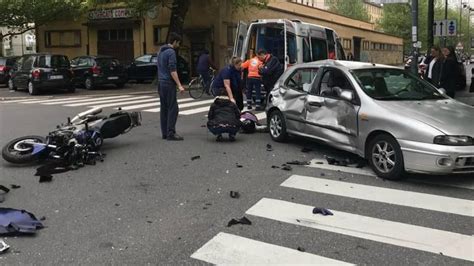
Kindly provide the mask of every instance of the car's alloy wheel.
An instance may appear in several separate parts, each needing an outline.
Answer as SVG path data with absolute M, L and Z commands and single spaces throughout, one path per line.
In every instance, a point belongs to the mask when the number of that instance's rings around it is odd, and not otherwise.
M 270 134 L 273 140 L 280 142 L 282 142 L 286 140 L 288 136 L 287 134 L 285 121 L 281 112 L 280 112 L 276 110 L 270 113 L 269 117 L 268 126 Z
M 400 146 L 396 140 L 392 137 L 388 135 L 379 135 L 372 140 L 369 145 L 369 150 L 368 159 L 372 168 L 376 173 L 380 177 L 388 179 L 400 179 L 404 171 L 404 166 L 403 157 Z
M 86 77 L 85 84 L 85 88 L 88 90 L 92 90 L 93 88 L 93 83 L 91 78 L 89 76 L 87 79 Z
M 30 95 L 36 95 L 38 94 L 38 90 L 30 80 L 28 83 L 28 91 Z
M 12 79 L 11 78 L 8 80 L 8 84 L 9 90 L 16 90 L 16 87 L 15 87 Z

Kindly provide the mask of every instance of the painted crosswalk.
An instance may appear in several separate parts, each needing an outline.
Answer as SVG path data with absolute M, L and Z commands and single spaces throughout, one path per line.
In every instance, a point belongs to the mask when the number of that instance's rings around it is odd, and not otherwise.
M 111 108 L 116 109 L 120 108 L 127 111 L 130 110 L 154 113 L 160 112 L 160 103 L 159 99 L 155 94 L 135 95 L 130 94 L 128 95 L 108 95 L 96 96 L 92 95 L 72 97 L 49 98 L 43 97 L 37 97 L 25 99 L 11 100 L 7 100 L 0 102 L 3 104 L 18 104 L 56 106 L 86 108 Z M 184 116 L 195 115 L 206 115 L 214 99 L 200 99 L 196 100 L 191 98 L 182 98 L 177 100 L 180 111 L 180 115 Z M 265 120 L 266 116 L 265 112 L 259 112 L 255 115 L 261 120 Z
M 350 212 L 332 209 L 333 216 L 313 214 L 313 207 L 302 203 L 283 200 L 277 196 L 261 198 L 244 213 L 253 221 L 252 226 L 260 226 L 261 230 L 266 230 L 265 222 L 274 221 L 298 228 L 314 231 L 314 240 L 323 231 L 338 235 L 342 238 L 347 237 L 356 238 L 358 242 L 367 241 L 381 245 L 387 245 L 422 253 L 428 253 L 471 262 L 474 262 L 474 235 L 457 232 L 402 222 L 387 218 L 372 217 L 365 213 L 361 214 L 354 210 Z M 330 195 L 342 198 L 366 201 L 372 204 L 385 204 L 415 212 L 420 209 L 442 216 L 454 215 L 463 219 L 471 219 L 474 215 L 474 201 L 465 199 L 377 186 L 372 186 L 320 177 L 292 175 L 279 185 L 287 192 L 304 191 L 310 195 Z M 329 256 L 327 250 L 322 257 L 316 253 L 300 252 L 293 247 L 287 247 L 273 244 L 267 240 L 251 239 L 233 233 L 220 232 L 193 253 L 190 258 L 214 264 L 286 264 L 290 265 L 301 264 L 323 265 L 342 264 L 356 264 L 360 263 Z M 316 243 L 315 247 L 323 245 L 327 247 L 328 243 Z M 417 262 L 417 258 L 413 258 L 413 263 Z M 324 206 L 325 202 L 317 202 Z M 437 264 L 434 260 L 430 264 Z

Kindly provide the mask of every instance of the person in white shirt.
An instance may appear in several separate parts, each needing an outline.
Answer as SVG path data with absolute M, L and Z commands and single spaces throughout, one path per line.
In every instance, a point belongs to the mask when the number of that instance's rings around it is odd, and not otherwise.
M 439 87 L 440 86 L 440 82 L 443 62 L 444 58 L 440 48 L 437 46 L 432 46 L 430 56 L 426 58 L 424 64 L 426 65 L 427 69 L 426 69 L 424 78 L 437 87 Z

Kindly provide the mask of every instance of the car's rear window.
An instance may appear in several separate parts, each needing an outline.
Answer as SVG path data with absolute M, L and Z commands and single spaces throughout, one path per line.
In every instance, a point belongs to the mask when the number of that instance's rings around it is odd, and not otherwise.
M 119 65 L 119 61 L 117 59 L 113 58 L 97 58 L 96 61 L 97 65 L 101 67 L 106 67 L 112 65 Z
M 40 56 L 37 61 L 36 64 L 37 67 L 49 68 L 51 67 L 55 68 L 64 67 L 70 67 L 70 65 L 69 60 L 67 56 L 59 55 L 55 55 L 51 56 Z
M 4 58 L 0 58 L 0 65 L 5 65 L 6 63 L 6 59 Z

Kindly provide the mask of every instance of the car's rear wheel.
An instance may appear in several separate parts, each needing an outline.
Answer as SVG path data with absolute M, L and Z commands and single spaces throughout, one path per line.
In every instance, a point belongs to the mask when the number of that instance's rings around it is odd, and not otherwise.
M 34 85 L 32 81 L 29 81 L 28 84 L 28 91 L 30 95 L 38 95 L 39 93 L 39 92 L 38 88 Z
M 85 89 L 89 90 L 93 90 L 94 89 L 94 85 L 93 81 L 91 77 L 87 77 L 84 83 Z
M 288 135 L 286 126 L 286 122 L 281 112 L 277 110 L 273 110 L 270 114 L 267 121 L 268 121 L 268 126 L 271 138 L 275 141 L 279 142 L 283 142 L 287 140 L 288 139 Z
M 8 80 L 8 84 L 9 90 L 13 90 L 11 91 L 17 90 L 17 88 L 14 83 L 12 79 L 11 78 Z
M 370 141 L 368 145 L 367 158 L 373 170 L 379 177 L 392 180 L 402 179 L 404 172 L 404 161 L 402 152 L 400 146 L 395 138 L 387 134 L 382 134 L 377 136 Z

